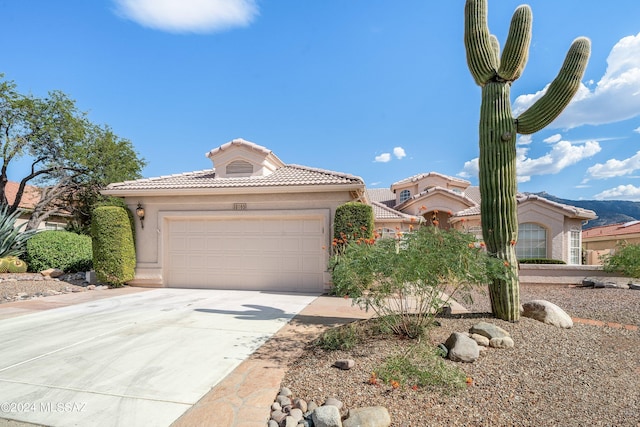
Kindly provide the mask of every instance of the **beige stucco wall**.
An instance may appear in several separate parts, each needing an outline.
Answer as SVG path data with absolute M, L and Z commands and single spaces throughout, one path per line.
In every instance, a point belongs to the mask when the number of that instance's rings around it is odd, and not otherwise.
M 228 214 L 232 216 L 253 216 L 270 213 L 280 213 L 293 214 L 313 211 L 315 215 L 320 211 L 326 213 L 326 224 L 328 228 L 325 232 L 326 239 L 325 246 L 330 249 L 333 232 L 333 221 L 336 207 L 353 199 L 348 191 L 337 191 L 322 193 L 312 192 L 306 193 L 234 194 L 178 196 L 156 196 L 124 197 L 128 207 L 134 212 L 139 202 L 145 209 L 144 229 L 142 229 L 140 221 L 136 219 L 136 244 L 137 256 L 136 277 L 132 285 L 164 286 L 163 269 L 163 237 L 164 227 L 163 218 L 169 215 L 176 216 L 182 212 L 186 215 L 192 215 L 196 213 L 209 214 Z M 325 272 L 325 288 L 330 285 L 330 274 Z M 241 204 L 242 210 L 234 210 L 234 204 Z M 327 249 L 325 262 L 329 261 L 329 253 Z
M 537 203 L 531 202 L 526 202 L 519 205 L 518 210 L 518 218 L 519 224 L 528 223 L 533 223 L 541 226 L 547 230 L 547 258 L 563 260 L 568 263 L 568 250 L 564 248 L 569 246 L 565 241 L 565 217 L 562 212 L 544 207 Z
M 587 264 L 594 265 L 601 265 L 602 261 L 601 257 L 608 255 L 622 242 L 626 242 L 630 244 L 640 244 L 640 235 L 634 235 L 620 236 L 600 236 L 589 239 L 584 239 L 582 245 L 586 255 Z

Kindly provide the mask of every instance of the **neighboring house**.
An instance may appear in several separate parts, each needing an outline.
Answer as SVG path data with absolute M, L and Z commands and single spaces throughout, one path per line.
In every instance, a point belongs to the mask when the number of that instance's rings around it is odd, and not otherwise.
M 34 208 L 40 200 L 41 190 L 37 187 L 26 184 L 18 207 L 20 214 L 15 224 L 17 226 L 28 223 Z M 47 230 L 61 230 L 65 228 L 68 222 L 69 217 L 54 215 L 39 224 L 38 229 Z M 14 203 L 19 187 L 19 183 L 11 181 L 7 181 L 5 188 L 5 193 L 7 200 L 10 205 Z
M 479 187 L 470 185 L 468 181 L 431 172 L 418 175 L 396 182 L 388 189 L 367 189 L 367 195 L 374 205 L 376 216 L 376 227 L 385 229 L 392 228 L 388 218 L 394 217 L 393 227 L 408 232 L 417 217 L 426 222 L 444 228 L 454 228 L 474 234 L 481 241 L 482 233 L 480 217 L 480 196 Z M 568 264 L 577 265 L 582 264 L 581 243 L 581 234 L 583 222 L 597 218 L 593 211 L 553 202 L 538 196 L 519 194 L 517 198 L 518 205 L 519 235 L 517 239 L 516 250 L 518 258 L 546 258 L 562 260 Z
M 327 268 L 332 237 L 333 220 L 336 207 L 348 201 L 365 199 L 365 185 L 361 178 L 347 174 L 284 163 L 269 149 L 241 139 L 236 139 L 206 153 L 214 167 L 206 170 L 111 184 L 102 193 L 123 198 L 132 211 L 144 208 L 144 222 L 136 220 L 137 258 L 136 275 L 132 284 L 150 286 L 312 292 L 323 292 L 330 286 L 331 276 Z
M 583 246 L 585 253 L 586 263 L 592 265 L 602 265 L 601 257 L 613 253 L 620 243 L 640 244 L 640 221 L 635 220 L 629 222 L 595 227 L 582 231 L 582 236 Z

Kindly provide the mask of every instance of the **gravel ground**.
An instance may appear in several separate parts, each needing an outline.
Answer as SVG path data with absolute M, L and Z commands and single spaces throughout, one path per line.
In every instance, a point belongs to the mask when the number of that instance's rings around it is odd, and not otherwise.
M 291 389 L 296 396 L 321 403 L 330 395 L 342 400 L 348 408 L 381 405 L 389 408 L 394 426 L 640 426 L 640 332 L 604 326 L 595 326 L 576 323 L 572 329 L 565 330 L 525 318 L 516 323 L 500 321 L 487 314 L 490 307 L 487 295 L 476 295 L 475 302 L 467 307 L 476 313 L 460 316 L 438 317 L 442 325 L 431 332 L 434 345 L 444 341 L 453 332 L 465 332 L 478 321 L 491 322 L 510 332 L 516 344 L 514 349 L 487 349 L 473 364 L 461 364 L 445 360 L 447 364 L 459 367 L 474 382 L 464 390 L 450 392 L 422 389 L 414 390 L 406 385 L 395 390 L 387 385 L 376 386 L 368 384 L 371 373 L 384 363 L 386 357 L 409 350 L 414 343 L 407 340 L 380 339 L 360 345 L 353 350 L 329 352 L 309 347 L 298 360 L 292 362 L 282 384 Z M 551 285 L 522 285 L 520 300 L 545 299 L 560 306 L 572 316 L 628 325 L 640 325 L 640 291 L 616 289 L 596 289 Z M 356 365 L 351 371 L 341 371 L 331 366 L 335 361 L 344 358 L 355 359 Z
M 37 273 L 30 273 L 16 274 L 4 273 L 0 275 L 0 304 L 9 302 L 49 296 L 63 293 L 87 291 L 87 284 L 84 280 L 84 274 L 69 274 L 56 279 L 46 278 L 41 274 Z

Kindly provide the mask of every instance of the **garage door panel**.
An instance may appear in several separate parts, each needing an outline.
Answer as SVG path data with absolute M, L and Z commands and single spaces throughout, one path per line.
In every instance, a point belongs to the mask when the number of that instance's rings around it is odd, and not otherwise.
M 232 219 L 226 218 L 196 218 L 174 219 L 167 222 L 167 244 L 165 268 L 168 286 L 228 289 L 251 289 L 285 291 L 322 291 L 325 266 L 325 254 L 322 248 L 324 240 L 324 218 L 319 216 L 314 218 L 293 218 L 289 217 Z

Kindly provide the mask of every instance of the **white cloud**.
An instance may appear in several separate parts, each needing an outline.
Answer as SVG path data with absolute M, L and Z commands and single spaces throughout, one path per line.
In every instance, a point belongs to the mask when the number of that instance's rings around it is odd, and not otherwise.
M 391 154 L 389 153 L 383 153 L 375 157 L 374 161 L 376 162 L 385 163 L 390 161 L 391 159 Z
M 568 141 L 558 141 L 547 154 L 537 158 L 527 158 L 527 149 L 522 149 L 518 150 L 517 159 L 517 170 L 519 181 L 522 182 L 528 181 L 532 175 L 540 175 L 557 174 L 567 167 L 577 163 L 582 160 L 592 156 L 601 151 L 601 147 L 597 141 L 589 141 L 583 144 L 573 144 Z
M 633 132 L 640 133 L 640 127 L 639 127 L 633 130 L 635 131 Z
M 397 159 L 401 159 L 407 156 L 405 150 L 401 147 L 394 147 L 393 152 L 393 153 Z
M 587 169 L 588 176 L 592 179 L 604 179 L 629 175 L 640 169 L 640 150 L 635 155 L 629 158 L 622 160 L 613 159 L 607 160 L 604 164 L 598 163 Z
M 533 137 L 533 136 L 529 134 L 527 135 L 519 135 L 517 139 L 517 145 L 527 145 L 532 143 Z
M 612 49 L 607 59 L 607 69 L 604 75 L 598 82 L 593 90 L 582 84 L 572 101 L 563 112 L 550 126 L 554 128 L 572 128 L 588 124 L 595 125 L 618 122 L 632 118 L 640 115 L 640 33 L 635 36 L 628 36 L 621 39 Z M 548 85 L 544 89 L 534 94 L 527 94 L 517 97 L 513 105 L 514 116 L 518 116 L 546 92 Z
M 568 167 L 594 155 L 601 150 L 600 144 L 596 141 L 588 141 L 582 144 L 575 144 L 568 141 L 561 140 L 554 144 L 550 151 L 541 157 L 535 158 L 527 157 L 529 152 L 530 148 L 526 146 L 517 147 L 516 152 L 516 162 L 517 178 L 520 183 L 530 181 L 532 176 L 537 175 L 543 175 L 556 174 Z M 473 176 L 477 176 L 479 171 L 479 159 L 475 158 L 465 163 L 463 169 L 459 176 L 467 178 Z
M 601 192 L 593 197 L 597 200 L 623 200 L 640 201 L 640 187 L 636 187 L 630 184 L 628 185 L 620 185 L 614 188 Z
M 475 158 L 471 160 L 464 163 L 462 172 L 458 173 L 458 176 L 467 179 L 474 177 L 478 177 L 479 173 L 479 158 Z
M 201 33 L 206 33 L 224 30 L 234 27 L 241 27 L 249 25 L 258 14 L 258 8 L 255 0 L 114 0 L 117 6 L 117 13 L 143 26 L 169 32 L 182 33 L 186 32 Z
M 555 134 L 543 140 L 546 143 L 556 143 L 562 140 L 562 135 L 560 134 Z

